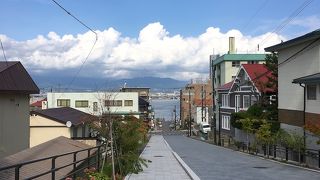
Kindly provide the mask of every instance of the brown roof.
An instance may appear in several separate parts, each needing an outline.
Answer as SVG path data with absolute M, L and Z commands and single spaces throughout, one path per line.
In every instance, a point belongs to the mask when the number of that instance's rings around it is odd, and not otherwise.
M 9 93 L 30 94 L 35 94 L 39 93 L 39 89 L 26 70 L 20 62 L 16 61 L 9 61 L 7 62 L 0 62 L 0 93 Z
M 71 121 L 72 125 L 78 126 L 85 122 L 97 120 L 97 117 L 81 111 L 68 107 L 62 107 L 60 108 L 55 108 L 39 110 L 35 110 L 30 112 L 30 115 L 37 115 L 45 117 L 61 123 L 66 124 L 67 121 Z
M 62 136 L 33 147 L 29 149 L 24 150 L 17 153 L 4 158 L 0 160 L 0 168 L 25 162 L 34 160 L 53 156 L 57 155 L 85 149 L 90 148 L 90 146 L 74 140 Z M 20 168 L 20 178 L 26 178 L 34 176 L 45 172 L 51 169 L 51 159 L 25 165 Z M 56 158 L 56 168 L 69 164 L 73 162 L 73 154 L 64 156 Z M 14 168 L 6 170 L 0 172 L 0 179 L 14 179 Z M 56 178 L 60 179 L 72 171 L 72 165 L 55 172 L 56 174 Z M 87 157 L 87 151 L 77 153 L 77 160 L 81 160 Z M 48 174 L 36 179 L 51 179 L 51 174 Z

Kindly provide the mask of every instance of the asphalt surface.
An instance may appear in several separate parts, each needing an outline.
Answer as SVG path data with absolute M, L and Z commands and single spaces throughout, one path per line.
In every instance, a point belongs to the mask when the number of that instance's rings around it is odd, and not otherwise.
M 319 173 L 281 164 L 242 153 L 228 149 L 220 147 L 179 135 L 164 135 L 165 139 L 171 147 L 184 161 L 201 179 L 228 180 L 233 179 L 242 180 L 274 180 L 302 180 L 300 179 L 309 180 L 320 180 L 320 173 Z

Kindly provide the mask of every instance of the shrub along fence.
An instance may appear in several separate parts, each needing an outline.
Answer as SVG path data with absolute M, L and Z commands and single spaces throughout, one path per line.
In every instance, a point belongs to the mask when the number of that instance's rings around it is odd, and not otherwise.
M 247 145 L 247 144 L 243 142 L 235 142 L 234 144 L 239 151 L 241 151 L 256 155 L 274 159 L 277 160 L 283 161 L 290 162 L 294 163 L 295 162 L 308 167 L 316 168 L 320 168 L 320 150 L 311 149 L 307 149 L 304 151 L 300 151 L 300 152 L 290 148 L 281 146 L 279 145 L 269 145 L 269 147 L 268 147 L 264 145 L 250 145 L 250 142 L 248 146 Z

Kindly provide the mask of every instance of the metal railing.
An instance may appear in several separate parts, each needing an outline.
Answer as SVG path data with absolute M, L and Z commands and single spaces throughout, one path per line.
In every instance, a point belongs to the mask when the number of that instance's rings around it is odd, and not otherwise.
M 269 150 L 267 146 L 263 145 L 256 146 L 255 148 L 251 148 L 250 144 L 250 142 L 248 147 L 247 144 L 243 142 L 238 142 L 238 143 L 234 145 L 241 151 L 257 155 L 259 155 L 281 160 L 297 162 L 301 164 L 303 163 L 308 166 L 311 167 L 320 168 L 320 150 L 311 149 L 307 149 L 299 151 L 286 147 L 278 145 L 269 145 Z
M 106 144 L 101 144 L 101 145 L 94 147 L 80 150 L 66 153 L 52 156 L 33 160 L 27 161 L 20 163 L 15 164 L 0 168 L 0 173 L 7 170 L 14 170 L 14 178 L 15 180 L 26 179 L 26 180 L 33 179 L 41 177 L 45 175 L 51 174 L 51 179 L 54 180 L 56 179 L 56 172 L 62 169 L 72 166 L 72 171 L 68 174 L 61 178 L 59 179 L 64 179 L 68 177 L 71 177 L 75 179 L 77 174 L 78 173 L 87 168 L 94 167 L 94 165 L 98 171 L 100 169 L 101 161 L 102 154 L 107 152 Z M 51 160 L 51 166 L 50 170 L 36 174 L 35 174 L 30 177 L 25 177 L 21 178 L 20 171 L 21 168 L 31 164 L 33 164 L 42 162 L 50 160 Z M 56 162 L 57 158 L 63 158 L 70 155 L 74 156 L 73 157 L 72 162 L 58 167 Z M 81 159 L 82 160 L 77 160 L 77 155 L 82 152 L 87 152 L 87 156 L 86 157 Z

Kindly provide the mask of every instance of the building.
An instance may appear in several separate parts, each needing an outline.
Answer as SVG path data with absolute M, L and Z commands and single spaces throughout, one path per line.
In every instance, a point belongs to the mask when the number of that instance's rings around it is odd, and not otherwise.
M 62 93 L 47 93 L 47 108 L 67 107 L 71 107 L 78 110 L 82 111 L 86 113 L 98 116 L 102 115 L 104 113 L 109 113 L 115 115 L 133 115 L 138 118 L 140 114 L 139 110 L 138 93 L 136 92 L 66 92 Z
M 26 70 L 20 62 L 8 61 L 10 62 L 0 62 L 0 119 L 0 158 L 16 153 L 20 151 L 29 147 L 29 95 L 39 93 L 39 89 Z
M 191 83 L 186 85 L 186 87 L 181 90 L 180 95 L 180 117 L 182 125 L 186 126 L 189 121 L 190 114 L 191 114 L 191 118 L 193 122 L 199 124 L 202 122 L 210 123 L 212 121 L 210 121 L 212 114 L 212 89 L 211 80 L 193 80 Z
M 96 142 L 94 130 L 89 127 L 91 122 L 98 121 L 98 117 L 83 112 L 69 107 L 63 107 L 59 108 L 54 108 L 39 110 L 35 110 L 30 112 L 30 147 L 32 147 L 58 137 L 62 136 L 80 141 L 92 146 L 96 146 Z
M 273 77 L 272 72 L 268 70 L 266 66 L 262 64 L 242 64 L 235 78 L 235 80 L 225 84 L 216 89 L 218 93 L 219 102 L 219 119 L 221 122 L 221 133 L 225 140 L 229 141 L 234 138 L 238 141 L 242 140 L 243 133 L 239 130 L 232 127 L 230 122 L 231 114 L 237 112 L 242 111 L 246 111 L 251 105 L 256 104 L 259 100 L 266 99 L 268 100 L 275 95 L 274 88 L 267 87 L 266 85 L 268 82 L 269 78 Z
M 218 87 L 231 81 L 234 79 L 238 71 L 241 64 L 263 64 L 265 61 L 266 54 L 240 54 L 236 53 L 235 48 L 235 42 L 234 37 L 230 37 L 229 40 L 229 51 L 228 53 L 221 56 L 217 55 L 211 55 L 210 58 L 210 63 L 212 68 L 210 72 L 211 73 L 210 77 L 213 77 L 214 81 L 214 87 Z
M 264 49 L 269 52 L 278 52 L 278 98 L 279 103 L 278 106 L 279 112 L 278 117 L 282 128 L 288 131 L 293 131 L 302 135 L 305 135 L 306 148 L 313 149 L 319 149 L 319 146 L 315 142 L 315 137 L 303 128 L 310 125 L 315 126 L 320 124 L 320 89 L 319 84 L 320 62 L 320 29 L 314 31 L 304 35 L 276 45 Z
M 214 98 L 217 99 L 217 93 L 216 88 L 218 88 L 225 84 L 226 84 L 234 80 L 242 64 L 261 64 L 265 63 L 265 60 L 266 54 L 241 54 L 236 52 L 235 45 L 235 38 L 233 37 L 229 37 L 229 49 L 228 53 L 221 56 L 219 55 L 210 55 L 210 76 L 213 82 L 212 87 L 214 94 Z M 214 108 L 214 115 L 213 115 L 216 120 L 216 122 L 218 122 L 219 115 L 217 109 L 218 108 Z M 216 101 L 214 107 L 215 107 L 219 106 L 218 105 Z M 218 128 L 218 124 L 216 123 L 216 128 Z
M 139 98 L 138 105 L 139 103 L 139 112 L 141 112 L 141 117 L 139 118 L 143 118 L 145 121 L 149 121 L 151 119 L 150 115 L 151 111 L 150 98 L 150 88 L 144 87 L 124 87 L 120 89 L 120 92 L 138 92 Z

